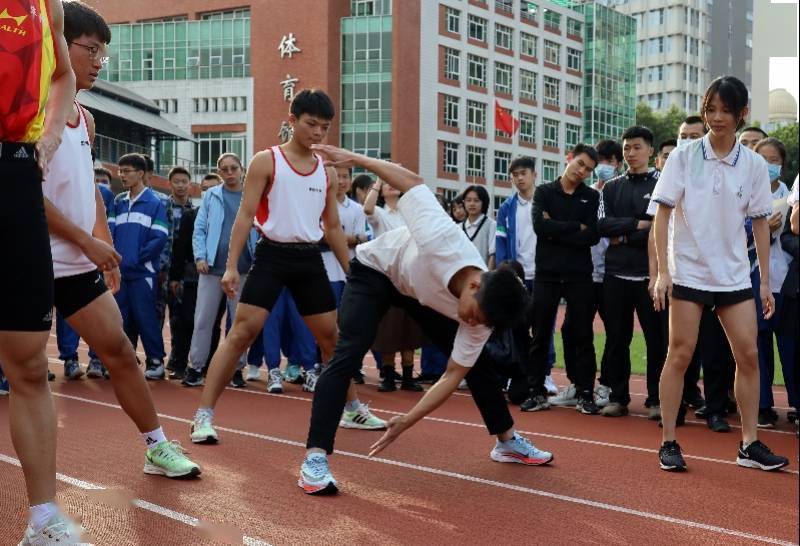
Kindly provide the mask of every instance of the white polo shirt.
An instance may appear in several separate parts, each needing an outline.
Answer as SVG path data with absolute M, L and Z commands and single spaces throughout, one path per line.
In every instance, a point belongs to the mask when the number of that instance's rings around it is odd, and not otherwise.
M 396 229 L 356 248 L 356 255 L 359 262 L 384 274 L 390 279 L 399 292 L 412 298 L 459 323 L 451 358 L 455 362 L 464 367 L 470 367 L 474 365 L 491 333 L 491 329 L 483 325 L 470 326 L 460 321 L 457 314 L 458 300 L 448 289 L 448 284 L 455 274 L 466 267 L 474 267 L 486 272 L 487 268 L 476 247 L 471 243 L 459 225 L 455 224 L 444 211 L 429 188 L 424 185 L 418 185 L 405 193 L 398 203 L 398 209 L 406 223 L 406 227 Z
M 366 239 L 366 218 L 361 205 L 346 196 L 343 202 L 337 202 L 338 214 L 343 231 L 346 236 L 360 236 Z M 323 262 L 330 282 L 346 281 L 346 275 L 335 255 L 332 250 L 327 250 L 322 253 Z M 348 248 L 349 259 L 352 259 L 355 255 L 355 248 Z
M 673 208 L 673 229 L 669 239 L 668 254 L 669 268 L 674 284 L 707 291 L 733 291 L 750 288 L 749 267 L 745 234 L 743 224 L 746 217 L 761 218 L 771 215 L 772 207 L 769 176 L 766 161 L 758 154 L 737 142 L 727 157 L 717 158 L 707 136 L 672 151 L 654 190 L 652 201 Z
M 367 215 L 367 220 L 373 231 L 373 237 L 378 237 L 389 231 L 406 225 L 398 209 L 392 209 L 387 205 L 384 207 L 374 207 L 372 215 Z

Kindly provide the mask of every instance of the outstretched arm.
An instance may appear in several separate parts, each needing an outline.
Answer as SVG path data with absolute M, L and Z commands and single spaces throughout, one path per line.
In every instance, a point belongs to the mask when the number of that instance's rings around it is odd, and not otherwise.
M 418 185 L 423 184 L 423 179 L 417 174 L 397 164 L 382 160 L 369 157 L 329 145 L 316 144 L 311 147 L 316 152 L 321 154 L 325 159 L 325 165 L 332 167 L 351 167 L 356 166 L 361 167 L 374 173 L 384 182 L 402 192 L 406 192 Z

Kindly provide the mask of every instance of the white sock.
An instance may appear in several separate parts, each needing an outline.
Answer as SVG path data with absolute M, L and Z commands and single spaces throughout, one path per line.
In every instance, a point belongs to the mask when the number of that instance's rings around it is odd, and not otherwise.
M 168 441 L 163 431 L 162 426 L 152 431 L 146 433 L 142 433 L 142 437 L 147 447 L 150 448 L 161 442 Z
M 44 527 L 51 518 L 58 513 L 58 506 L 53 501 L 30 507 L 30 512 L 29 523 L 33 530 L 37 532 L 44 528 Z
M 198 408 L 195 415 L 195 422 L 201 419 L 206 415 L 209 421 L 213 420 L 214 412 L 213 408 Z
M 358 399 L 356 399 L 352 401 L 348 401 L 345 406 L 345 410 L 347 411 L 351 411 L 351 412 L 356 410 L 360 407 L 361 403 Z

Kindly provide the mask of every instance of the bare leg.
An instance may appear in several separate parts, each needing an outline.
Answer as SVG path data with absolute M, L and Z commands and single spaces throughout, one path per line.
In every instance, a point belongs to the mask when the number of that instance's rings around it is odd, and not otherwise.
M 66 319 L 67 321 L 84 340 L 89 345 L 94 348 L 101 360 L 110 372 L 112 385 L 116 396 L 126 414 L 130 417 L 142 434 L 155 430 L 160 426 L 151 395 L 142 372 L 137 364 L 135 352 L 122 327 L 122 317 L 113 296 L 110 292 L 106 292 L 86 306 Z
M 1 331 L 0 336 L 0 360 L 3 364 L 3 369 L 11 387 L 9 406 L 11 438 L 25 477 L 29 505 L 33 506 L 54 501 L 56 485 L 56 421 L 55 410 L 47 379 L 47 359 L 44 349 L 50 332 L 15 332 Z
M 663 427 L 662 438 L 664 442 L 675 440 L 675 427 L 682 396 L 684 381 L 684 376 L 692 357 L 697 340 L 702 309 L 702 305 L 684 300 L 672 299 L 670 303 L 669 318 L 669 345 L 666 359 L 662 372 L 659 385 L 659 394 Z

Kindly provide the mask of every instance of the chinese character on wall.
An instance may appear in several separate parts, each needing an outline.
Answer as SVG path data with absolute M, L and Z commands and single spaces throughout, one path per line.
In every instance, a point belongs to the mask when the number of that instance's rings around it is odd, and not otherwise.
M 301 50 L 296 44 L 297 40 L 293 33 L 289 33 L 288 35 L 284 35 L 281 40 L 280 44 L 278 47 L 280 54 L 281 59 L 287 56 L 291 59 L 294 53 L 302 52 Z

